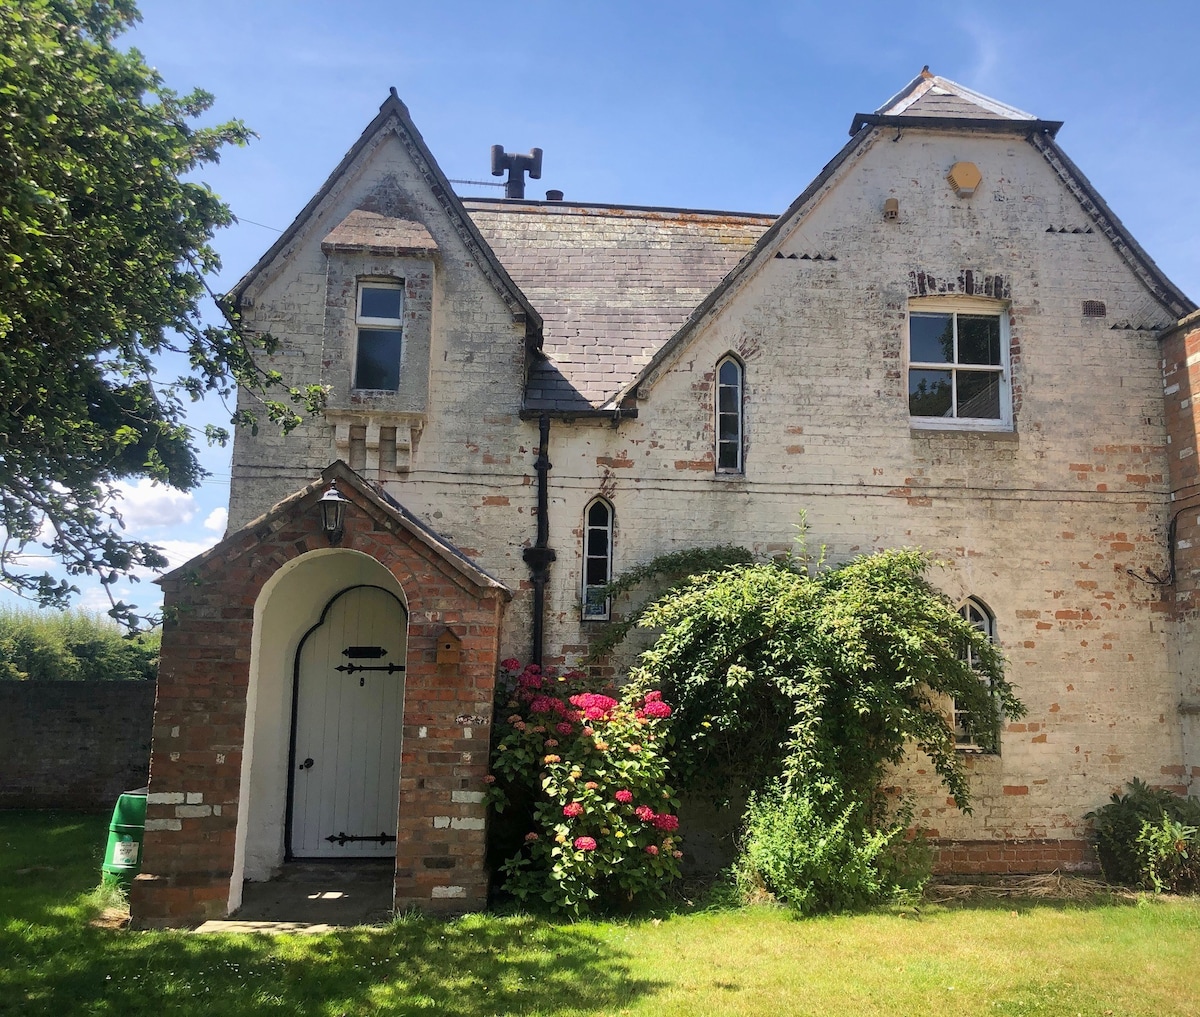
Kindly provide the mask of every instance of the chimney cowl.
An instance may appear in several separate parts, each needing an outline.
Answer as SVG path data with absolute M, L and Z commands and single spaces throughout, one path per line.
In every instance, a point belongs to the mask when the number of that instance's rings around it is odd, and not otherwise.
M 552 202 L 561 202 L 564 198 L 564 191 L 556 189 L 546 190 L 546 200 Z

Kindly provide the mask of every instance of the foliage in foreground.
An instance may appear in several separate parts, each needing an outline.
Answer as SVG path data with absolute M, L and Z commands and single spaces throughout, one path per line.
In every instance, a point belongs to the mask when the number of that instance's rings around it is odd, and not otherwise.
M 128 638 L 112 620 L 80 611 L 65 612 L 0 610 L 0 680 L 60 681 L 152 680 L 156 677 L 161 634 L 158 630 Z
M 490 805 L 499 813 L 508 811 L 524 834 L 503 865 L 505 889 L 520 901 L 544 903 L 554 910 L 578 917 L 598 907 L 627 907 L 636 899 L 661 899 L 669 883 L 680 876 L 679 822 L 674 810 L 678 804 L 668 780 L 664 725 L 672 710 L 653 690 L 632 700 L 589 691 L 593 684 L 579 671 L 558 675 L 511 659 L 503 662 L 496 725 Z
M 140 18 L 133 0 L 26 0 L 0 5 L 0 167 L 0 413 L 0 530 L 0 582 L 44 605 L 64 606 L 73 590 L 69 581 L 31 571 L 25 548 L 39 543 L 65 564 L 68 575 L 98 575 L 106 588 L 141 567 L 160 568 L 167 562 L 156 547 L 121 534 L 116 482 L 144 475 L 187 491 L 203 477 L 185 420 L 184 403 L 211 390 L 228 397 L 236 382 L 263 398 L 266 415 L 287 427 L 300 421 L 287 402 L 265 397 L 282 379 L 255 367 L 253 354 L 271 348 L 271 338 L 247 336 L 234 323 L 208 327 L 201 318 L 207 273 L 220 267 L 211 242 L 215 230 L 232 222 L 231 213 L 208 186 L 191 178 L 196 170 L 216 162 L 225 147 L 244 144 L 251 134 L 239 120 L 208 127 L 194 126 L 214 101 L 205 91 L 176 95 L 135 50 L 121 50 L 114 40 Z M 164 385 L 154 375 L 160 355 L 175 350 L 189 366 L 184 376 Z M 320 397 L 319 387 L 290 391 L 291 399 L 313 405 Z M 113 617 L 133 621 L 134 608 L 114 603 Z M 223 441 L 223 428 L 209 436 Z
M 1151 787 L 1135 777 L 1128 785 L 1127 794 L 1114 793 L 1108 804 L 1086 815 L 1093 821 L 1098 855 L 1106 879 L 1117 884 L 1146 887 L 1157 891 L 1190 892 L 1200 889 L 1200 803 L 1195 797 L 1184 798 L 1165 789 Z
M 905 835 L 911 816 L 905 811 L 893 821 L 873 829 L 863 814 L 864 805 L 853 802 L 832 810 L 828 794 L 820 799 L 802 789 L 791 789 L 778 782 L 750 796 L 739 853 L 732 871 L 740 898 L 749 903 L 766 896 L 785 902 L 800 915 L 861 910 L 893 900 L 901 891 L 919 891 L 929 874 L 929 858 L 921 855 L 920 846 L 906 842 Z
M 386 927 L 345 929 L 318 935 L 196 935 L 91 926 L 96 907 L 83 893 L 96 884 L 108 817 L 68 813 L 0 813 L 0 1013 L 44 1017 L 90 1013 L 140 1017 L 261 1017 L 265 1014 L 344 1014 L 348 1017 L 437 1014 L 441 1017 L 585 1017 L 619 1013 L 637 1017 L 786 1014 L 860 1014 L 866 1017 L 957 1017 L 963 1013 L 1023 1017 L 1113 1013 L 1133 1017 L 1192 1013 L 1200 993 L 1200 900 L 1126 902 L 1103 897 L 1073 904 L 1015 899 L 949 905 L 929 904 L 863 915 L 795 921 L 778 908 L 656 913 L 655 920 L 555 923 L 528 916 L 472 915 L 452 922 L 407 916 Z
M 831 795 L 825 818 L 831 822 L 846 803 L 861 802 L 871 821 L 882 815 L 884 778 L 914 744 L 925 753 L 960 808 L 969 809 L 968 783 L 946 714 L 951 697 L 962 711 L 971 738 L 985 748 L 997 745 L 1002 716 L 1021 717 L 1025 710 L 1004 675 L 1001 652 L 924 578 L 932 559 L 918 550 L 890 550 L 856 558 L 838 567 L 809 570 L 803 557 L 738 565 L 690 578 L 647 607 L 639 624 L 661 631 L 632 672 L 634 690 L 661 688 L 677 707 L 671 725 L 678 748 L 673 764 L 683 787 L 727 795 L 732 789 L 759 790 L 775 779 L 815 797 Z

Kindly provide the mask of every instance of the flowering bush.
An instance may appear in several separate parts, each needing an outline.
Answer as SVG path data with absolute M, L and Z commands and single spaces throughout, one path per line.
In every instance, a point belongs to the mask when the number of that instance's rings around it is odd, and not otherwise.
M 497 812 L 531 798 L 530 825 L 519 850 L 502 865 L 507 889 L 521 900 L 540 899 L 560 911 L 579 915 L 598 905 L 625 904 L 642 895 L 661 896 L 669 882 L 679 876 L 678 803 L 666 782 L 665 723 L 672 711 L 656 690 L 626 701 L 584 689 L 589 679 L 576 670 L 558 675 L 510 659 L 502 662 L 500 711 L 493 754 L 493 778 L 488 798 Z

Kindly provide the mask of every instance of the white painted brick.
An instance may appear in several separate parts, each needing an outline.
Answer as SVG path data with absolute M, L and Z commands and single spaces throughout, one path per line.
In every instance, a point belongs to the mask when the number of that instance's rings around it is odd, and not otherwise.
M 480 818 L 453 817 L 450 822 L 450 828 L 458 830 L 483 830 L 485 827 L 485 820 Z
M 454 790 L 451 796 L 452 802 L 466 804 L 482 804 L 486 798 L 484 792 L 472 791 Z
M 185 795 L 181 792 L 150 792 L 147 797 L 147 803 L 152 805 L 161 804 L 171 805 L 172 804 L 182 804 L 185 800 Z
M 175 815 L 180 818 L 201 818 L 210 816 L 212 813 L 212 807 L 207 805 L 183 805 L 175 807 Z
M 434 829 L 445 829 L 450 827 L 451 823 L 451 818 L 448 816 L 434 816 L 432 823 Z
M 176 818 L 168 818 L 166 819 L 151 819 L 146 821 L 145 828 L 146 831 L 178 831 L 182 829 L 181 821 Z
M 186 804 L 191 805 L 199 804 L 203 803 L 203 792 L 186 792 Z
M 445 885 L 431 887 L 431 898 L 435 899 L 456 898 L 462 898 L 466 896 L 466 891 L 464 887 L 452 885 Z

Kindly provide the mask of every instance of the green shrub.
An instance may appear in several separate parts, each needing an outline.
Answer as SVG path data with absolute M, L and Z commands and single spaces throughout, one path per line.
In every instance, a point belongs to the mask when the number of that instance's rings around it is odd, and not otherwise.
M 749 901 L 765 893 L 785 902 L 800 914 L 857 910 L 887 901 L 902 889 L 921 885 L 928 874 L 928 854 L 923 865 L 920 845 L 910 848 L 903 842 L 908 816 L 880 829 L 869 829 L 866 820 L 866 807 L 857 803 L 841 805 L 821 801 L 807 790 L 793 790 L 778 782 L 749 799 L 740 854 L 734 866 L 734 877 L 743 899 Z
M 0 610 L 0 680 L 54 681 L 59 680 L 153 680 L 157 672 L 160 633 L 143 634 L 130 638 L 112 621 L 83 611 L 60 612 Z
M 1093 820 L 1097 852 L 1105 878 L 1110 882 L 1126 885 L 1149 885 L 1145 861 L 1140 853 L 1139 840 L 1146 826 L 1160 827 L 1164 820 L 1193 827 L 1200 827 L 1200 801 L 1194 798 L 1183 798 L 1167 790 L 1151 788 L 1144 782 L 1136 778 L 1129 782 L 1127 795 L 1113 794 L 1108 804 L 1084 817 Z
M 523 809 L 526 831 L 516 852 L 501 866 L 507 890 L 520 900 L 545 903 L 557 911 L 579 916 L 599 906 L 624 907 L 640 897 L 662 897 L 669 882 L 679 877 L 681 852 L 674 792 L 668 784 L 663 726 L 671 711 L 656 692 L 628 701 L 587 691 L 588 678 L 576 671 L 558 677 L 530 664 L 520 671 L 517 660 L 504 661 L 492 764 L 494 785 L 489 797 L 494 810 Z
M 1200 889 L 1200 828 L 1184 824 L 1165 816 L 1157 823 L 1147 821 L 1143 823 L 1136 844 L 1142 884 L 1158 892 L 1188 893 Z

